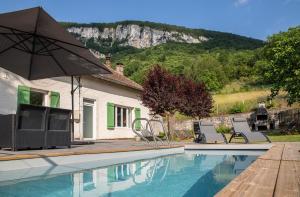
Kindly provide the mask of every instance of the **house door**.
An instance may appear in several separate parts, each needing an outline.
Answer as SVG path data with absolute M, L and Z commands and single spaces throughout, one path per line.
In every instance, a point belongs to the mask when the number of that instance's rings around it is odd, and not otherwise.
M 83 138 L 86 139 L 95 139 L 95 132 L 96 128 L 95 123 L 96 125 L 95 116 L 95 102 L 92 100 L 84 99 L 83 102 Z

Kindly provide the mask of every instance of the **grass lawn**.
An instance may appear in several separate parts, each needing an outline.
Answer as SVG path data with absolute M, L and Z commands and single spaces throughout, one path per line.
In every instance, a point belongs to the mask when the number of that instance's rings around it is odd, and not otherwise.
M 279 95 L 274 98 L 271 103 L 266 101 L 268 100 L 267 99 L 270 94 L 270 90 L 268 89 L 261 89 L 257 90 L 253 89 L 255 90 L 251 90 L 244 92 L 231 93 L 223 94 L 217 94 L 213 95 L 214 106 L 212 115 L 225 114 L 232 113 L 232 109 L 236 108 L 238 104 L 241 111 L 242 112 L 248 112 L 252 110 L 258 106 L 258 103 L 265 102 L 270 107 L 274 108 L 278 108 L 289 107 L 285 99 L 285 93 L 280 91 Z M 300 105 L 296 103 L 291 106 L 294 107 L 300 107 Z
M 213 95 L 213 99 L 215 103 L 220 105 L 223 104 L 234 103 L 249 100 L 255 100 L 259 98 L 265 98 L 270 95 L 270 91 L 268 90 L 255 90 L 257 91 L 252 91 L 236 93 L 228 94 L 221 94 Z
M 268 135 L 268 136 L 272 142 L 300 142 L 300 134 L 296 134 L 292 135 Z
M 258 103 L 266 101 L 268 96 L 269 96 L 270 92 L 269 90 L 253 90 L 255 91 L 242 92 L 238 93 L 226 94 L 221 94 L 213 95 L 214 105 L 213 111 L 214 115 L 231 113 L 231 109 L 236 108 L 237 105 L 239 105 L 241 109 L 240 108 L 241 112 L 246 112 L 250 111 L 257 106 Z
M 272 134 L 267 134 L 271 141 L 274 142 L 300 142 L 300 134 L 288 135 Z M 237 138 L 235 138 L 230 142 L 235 143 L 244 143 L 244 139 L 241 137 Z M 229 141 L 231 134 L 225 134 L 226 137 L 228 141 Z

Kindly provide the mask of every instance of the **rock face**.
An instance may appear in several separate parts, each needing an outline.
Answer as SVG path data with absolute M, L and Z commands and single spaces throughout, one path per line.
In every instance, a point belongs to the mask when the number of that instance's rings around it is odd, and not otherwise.
M 97 27 L 70 27 L 66 30 L 86 40 L 91 38 L 96 41 L 103 40 L 108 40 L 111 42 L 118 42 L 124 46 L 131 46 L 137 48 L 145 48 L 158 45 L 170 41 L 186 43 L 199 43 L 204 42 L 208 40 L 208 38 L 201 36 L 197 37 L 179 32 L 173 31 L 166 31 L 155 29 L 145 26 L 141 26 L 134 24 L 127 25 L 118 25 L 114 28 L 115 27 L 107 27 L 100 29 Z

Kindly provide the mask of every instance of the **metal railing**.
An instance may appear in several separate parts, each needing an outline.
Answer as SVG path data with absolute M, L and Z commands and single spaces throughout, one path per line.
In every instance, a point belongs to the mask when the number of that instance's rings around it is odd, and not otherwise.
M 151 141 L 147 138 L 152 138 L 154 143 L 154 147 L 158 148 L 158 142 L 159 142 L 163 145 L 164 145 L 164 141 L 160 138 L 155 135 L 154 129 L 152 124 L 150 123 L 158 123 L 162 126 L 162 130 L 166 139 L 168 145 L 171 146 L 171 144 L 165 128 L 162 121 L 156 119 L 152 119 L 148 120 L 147 118 L 137 118 L 133 121 L 132 126 L 132 131 L 139 137 L 150 145 L 152 145 Z M 137 122 L 140 121 L 140 127 L 138 130 L 136 127 Z M 142 122 L 145 122 L 145 124 L 142 124 Z

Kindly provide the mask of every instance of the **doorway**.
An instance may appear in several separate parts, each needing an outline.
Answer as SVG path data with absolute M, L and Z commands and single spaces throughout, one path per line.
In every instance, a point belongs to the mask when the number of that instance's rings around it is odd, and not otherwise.
M 95 139 L 96 122 L 95 119 L 96 115 L 95 114 L 96 110 L 95 109 L 95 100 L 85 99 L 83 101 L 83 138 L 86 139 Z

